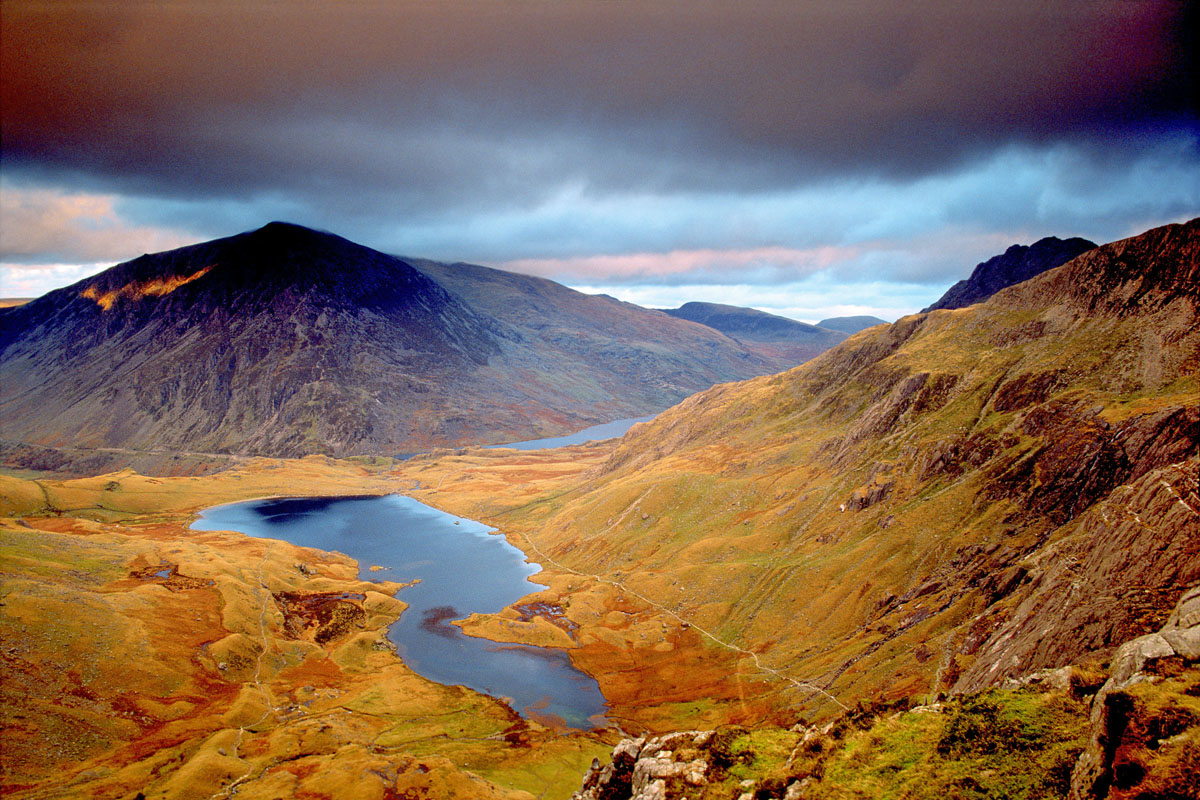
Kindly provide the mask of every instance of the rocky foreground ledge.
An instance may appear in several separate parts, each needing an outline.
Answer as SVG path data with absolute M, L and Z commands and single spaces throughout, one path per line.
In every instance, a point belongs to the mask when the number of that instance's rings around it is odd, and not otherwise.
M 983 798 L 1003 793 L 1018 797 L 1068 797 L 1072 800 L 1200 797 L 1200 585 L 1185 592 L 1162 630 L 1127 641 L 1114 654 L 1106 677 L 1089 666 L 1033 672 L 1000 688 L 909 709 L 893 704 L 857 709 L 831 723 L 767 731 L 728 726 L 712 731 L 687 731 L 623 740 L 613 749 L 610 764 L 594 761 L 573 800 L 806 800 L 831 796 L 871 796 L 885 786 L 898 796 Z
M 668 794 L 668 780 L 677 791 L 681 784 L 686 787 L 699 787 L 707 785 L 714 765 L 720 759 L 720 751 L 714 746 L 715 731 L 685 731 L 649 738 L 624 739 L 613 750 L 611 763 L 602 767 L 598 760 L 594 760 L 580 791 L 573 795 L 573 800 L 616 800 L 620 798 L 635 798 L 639 800 L 664 800 L 677 794 Z
M 1162 629 L 1158 632 L 1136 638 L 1121 646 L 1113 658 L 1109 678 L 1093 698 L 1090 715 L 1091 737 L 1073 772 L 1070 800 L 1089 800 L 1107 797 L 1112 789 L 1125 790 L 1143 782 L 1148 772 L 1144 759 L 1139 757 L 1139 749 L 1162 750 L 1162 742 L 1191 746 L 1184 749 L 1182 766 L 1191 771 L 1191 794 L 1178 796 L 1197 797 L 1200 793 L 1200 737 L 1193 717 L 1190 730 L 1174 730 L 1182 726 L 1183 720 L 1178 719 L 1160 731 L 1154 720 L 1147 724 L 1139 710 L 1135 691 L 1139 685 L 1151 686 L 1162 683 L 1184 664 L 1195 666 L 1200 659 L 1200 585 L 1186 591 Z

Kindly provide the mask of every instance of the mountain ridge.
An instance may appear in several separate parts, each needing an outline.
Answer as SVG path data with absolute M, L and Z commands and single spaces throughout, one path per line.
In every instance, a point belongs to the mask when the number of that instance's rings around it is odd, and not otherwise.
M 1002 289 L 1024 281 L 1060 265 L 1097 246 L 1094 242 L 1076 236 L 1065 240 L 1050 235 L 1041 239 L 1028 246 L 1013 244 L 1002 254 L 993 257 L 977 265 L 968 278 L 959 281 L 949 288 L 942 297 L 923 311 L 960 308 L 985 300 Z
M 821 320 L 817 326 L 840 331 L 851 335 L 869 327 L 881 324 L 888 324 L 886 320 L 870 315 L 837 317 Z
M 846 333 L 820 327 L 750 308 L 715 303 L 692 301 L 674 309 L 662 309 L 663 313 L 680 319 L 684 319 L 713 328 L 756 350 L 765 356 L 780 359 L 789 367 L 803 362 L 826 350 L 846 337 Z

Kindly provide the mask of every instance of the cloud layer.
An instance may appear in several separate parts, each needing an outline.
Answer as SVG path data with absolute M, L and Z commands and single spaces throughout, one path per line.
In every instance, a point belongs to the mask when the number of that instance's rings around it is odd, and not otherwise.
M 277 217 L 322 227 L 391 251 L 521 265 L 561 277 L 643 281 L 774 275 L 778 280 L 863 262 L 876 245 L 897 280 L 945 280 L 951 263 L 992 254 L 959 248 L 924 266 L 885 256 L 950 243 L 1053 233 L 1109 238 L 1196 212 L 1200 182 L 1191 4 L 1173 2 L 844 2 L 514 2 L 57 4 L 11 0 L 0 7 L 5 194 L 110 198 L 95 214 L 138 232 L 129 242 L 229 234 Z M 101 251 L 96 234 L 76 242 L 65 228 L 50 245 L 6 219 L 2 257 L 10 262 L 84 260 Z

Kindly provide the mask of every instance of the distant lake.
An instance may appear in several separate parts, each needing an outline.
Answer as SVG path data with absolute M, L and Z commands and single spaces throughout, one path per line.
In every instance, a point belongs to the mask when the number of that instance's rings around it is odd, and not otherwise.
M 272 499 L 231 504 L 205 510 L 191 528 L 198 530 L 232 530 L 256 537 L 286 540 L 296 545 L 343 553 L 358 561 L 362 580 L 421 581 L 396 595 L 410 606 L 388 630 L 388 636 L 407 665 L 419 674 L 438 683 L 463 686 L 505 700 L 523 716 L 545 721 L 548 714 L 559 718 L 572 728 L 586 729 L 603 724 L 604 699 L 595 680 L 574 667 L 564 650 L 494 642 L 466 636 L 452 622 L 475 612 L 495 613 L 541 587 L 528 579 L 539 567 L 526 563 L 524 554 L 482 523 L 450 515 L 401 495 L 381 497 Z M 383 573 L 367 571 L 372 564 L 387 568 Z
M 589 427 L 570 435 L 488 446 L 489 449 L 504 448 L 523 450 L 548 449 L 585 443 L 589 441 L 609 439 L 622 436 L 635 424 L 652 420 L 657 414 L 642 417 L 618 420 Z

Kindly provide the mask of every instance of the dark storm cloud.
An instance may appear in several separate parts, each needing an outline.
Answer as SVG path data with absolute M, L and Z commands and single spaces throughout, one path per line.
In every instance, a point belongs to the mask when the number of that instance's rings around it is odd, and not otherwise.
M 1196 131 L 1188 94 L 1187 4 L 1170 2 L 938 3 L 453 2 L 381 4 L 229 3 L 36 3 L 11 0 L 3 5 L 3 128 L 5 168 L 37 179 L 71 177 L 78 185 L 153 196 L 245 197 L 271 194 L 305 199 L 345 219 L 365 213 L 430 219 L 443 210 L 546 203 L 565 185 L 590 193 L 770 190 L 834 175 L 904 179 L 954 168 L 1003 146 L 1087 145 L 1096 154 L 1134 149 L 1165 131 Z

